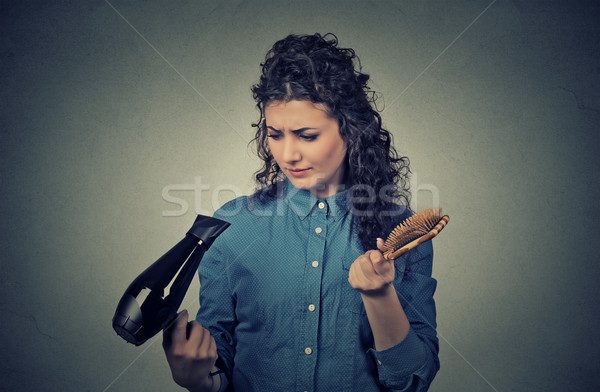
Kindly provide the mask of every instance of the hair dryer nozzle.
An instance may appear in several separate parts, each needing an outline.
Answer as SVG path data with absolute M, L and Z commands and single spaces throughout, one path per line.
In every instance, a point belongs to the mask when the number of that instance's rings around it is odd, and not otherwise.
M 187 233 L 196 236 L 196 237 L 209 245 L 229 226 L 229 223 L 219 220 L 215 218 L 198 215 L 193 225 Z

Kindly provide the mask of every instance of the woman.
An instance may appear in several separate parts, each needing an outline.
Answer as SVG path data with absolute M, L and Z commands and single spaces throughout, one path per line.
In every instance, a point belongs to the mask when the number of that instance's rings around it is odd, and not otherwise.
M 374 94 L 367 88 L 368 75 L 360 72 L 360 63 L 352 49 L 339 48 L 335 36 L 291 35 L 275 43 L 265 58 L 259 83 L 252 89 L 260 114 L 254 141 L 264 166 L 256 175 L 259 190 L 252 196 L 233 199 L 214 214 L 232 224 L 214 243 L 200 265 L 200 308 L 196 320 L 188 323 L 187 311 L 182 312 L 172 330 L 165 333 L 163 345 L 175 382 L 191 391 L 378 391 L 383 390 L 426 391 L 439 368 L 433 295 L 437 283 L 431 278 L 432 250 L 430 241 L 392 262 L 382 258 L 383 238 L 397 223 L 409 215 L 407 189 L 408 160 L 397 155 L 388 132 L 382 128 L 380 116 L 374 108 Z

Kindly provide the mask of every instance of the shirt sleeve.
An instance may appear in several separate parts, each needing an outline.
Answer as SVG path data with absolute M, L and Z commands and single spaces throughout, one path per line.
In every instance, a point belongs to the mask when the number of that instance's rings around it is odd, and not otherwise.
M 198 271 L 200 283 L 200 307 L 196 316 L 196 320 L 209 330 L 216 342 L 218 355 L 217 366 L 224 372 L 219 375 L 221 379 L 221 391 L 229 390 L 229 381 L 233 367 L 233 361 L 235 350 L 233 335 L 236 322 L 234 308 L 234 299 L 232 298 L 227 270 L 227 258 L 219 248 L 219 237 L 212 246 L 205 254 L 199 266 Z
M 370 349 L 369 354 L 376 363 L 380 383 L 393 390 L 405 392 L 427 391 L 440 366 L 438 357 L 439 347 L 436 330 L 436 311 L 433 297 L 437 283 L 431 276 L 432 271 L 433 249 L 430 240 L 409 252 L 395 261 L 396 267 L 396 274 L 394 285 L 405 313 L 410 323 L 410 329 L 405 339 L 393 347 L 380 351 Z

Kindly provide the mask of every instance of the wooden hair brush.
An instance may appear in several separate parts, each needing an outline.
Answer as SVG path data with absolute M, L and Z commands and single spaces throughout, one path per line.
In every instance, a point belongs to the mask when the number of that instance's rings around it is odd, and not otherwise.
M 406 252 L 436 236 L 445 226 L 449 220 L 449 215 L 442 215 L 442 208 L 432 208 L 418 213 L 406 219 L 397 226 L 388 236 L 384 243 L 384 257 L 389 260 L 394 259 Z

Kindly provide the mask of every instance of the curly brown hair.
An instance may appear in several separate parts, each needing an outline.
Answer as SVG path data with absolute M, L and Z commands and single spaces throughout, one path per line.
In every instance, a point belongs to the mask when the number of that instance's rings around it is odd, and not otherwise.
M 341 136 L 347 146 L 347 154 L 345 184 L 349 189 L 354 226 L 358 231 L 358 238 L 364 250 L 373 248 L 376 238 L 386 236 L 402 217 L 411 212 L 409 206 L 410 194 L 408 190 L 409 161 L 407 157 L 399 156 L 392 144 L 392 135 L 382 127 L 382 120 L 375 104 L 378 95 L 366 85 L 370 76 L 362 71 L 360 60 L 353 49 L 338 47 L 337 37 L 329 32 L 323 36 L 317 33 L 313 35 L 290 35 L 276 42 L 266 55 L 259 82 L 251 88 L 260 116 L 258 122 L 252 124 L 257 130 L 252 142 L 256 144 L 257 153 L 264 163 L 261 169 L 254 174 L 258 188 L 256 195 L 276 196 L 277 183 L 283 179 L 282 173 L 268 148 L 264 111 L 267 105 L 274 102 L 287 102 L 291 100 L 303 100 L 324 106 L 328 115 L 337 120 Z

